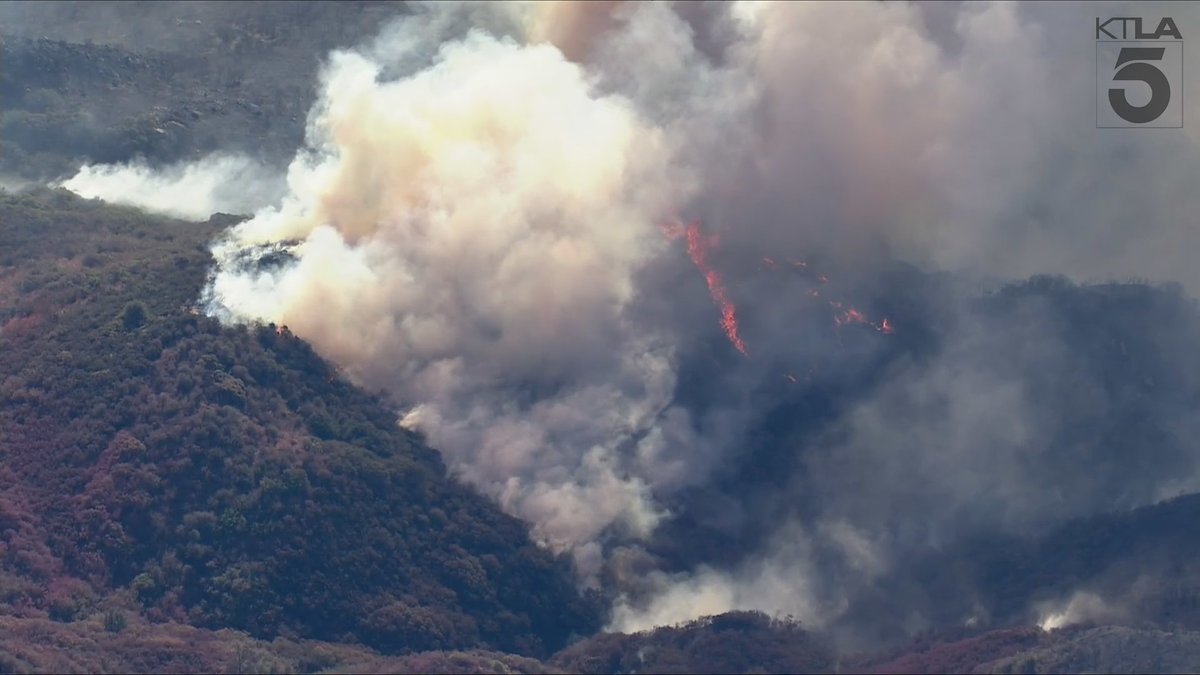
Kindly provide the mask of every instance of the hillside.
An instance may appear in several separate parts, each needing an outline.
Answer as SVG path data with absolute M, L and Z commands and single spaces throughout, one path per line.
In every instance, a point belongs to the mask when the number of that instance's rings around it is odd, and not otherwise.
M 46 189 L 0 200 L 0 248 L 5 281 L 0 291 L 0 373 L 3 487 L 0 491 L 0 562 L 4 614 L 72 626 L 98 626 L 114 610 L 136 624 L 241 629 L 254 636 L 357 641 L 385 653 L 484 647 L 542 657 L 599 628 L 598 607 L 575 595 L 568 568 L 532 545 L 522 525 L 448 478 L 436 452 L 397 426 L 384 402 L 349 385 L 285 327 L 228 328 L 197 314 L 193 306 L 208 265 L 205 242 L 230 220 L 217 215 L 207 223 L 172 221 Z M 1135 615 L 1165 628 L 1197 630 L 1191 531 L 1200 497 L 1189 497 L 1137 511 L 1074 522 L 1034 540 L 976 540 L 915 565 L 930 597 L 955 598 L 960 586 L 988 596 L 997 622 L 1029 622 L 1025 607 L 1087 587 L 1102 593 L 1129 587 L 1152 560 L 1162 577 L 1178 579 L 1172 589 L 1142 587 Z M 718 662 L 722 669 L 826 669 L 831 658 L 817 642 L 813 657 L 790 653 L 801 644 L 782 633 L 778 657 L 765 645 L 708 655 L 699 642 L 682 647 L 666 628 L 655 636 L 656 670 Z M 581 643 L 554 658 L 555 665 L 585 672 L 631 672 L 646 637 L 613 635 Z M 775 628 L 750 621 L 738 630 L 770 640 Z M 879 600 L 891 607 L 904 590 L 894 587 Z M 945 605 L 948 624 L 965 608 Z M 730 660 L 754 652 L 753 662 Z
M 1190 187 L 1171 182 L 1196 167 L 1166 135 L 1114 136 L 1081 150 L 1054 111 L 1007 105 L 990 86 L 1052 72 L 1058 53 L 1033 44 L 1019 56 L 971 31 L 997 16 L 1031 35 L 1080 9 L 1037 5 L 815 4 L 623 3 L 501 5 L 386 2 L 139 2 L 0 2 L 0 674 L 12 672 L 717 672 L 1189 672 L 1200 662 L 1200 352 L 1200 306 L 1186 260 Z M 1060 158 L 987 116 L 997 109 L 1061 139 Z M 256 211 L 241 240 L 212 246 Z
M 385 654 L 483 648 L 550 659 L 519 666 L 589 672 L 675 671 L 828 670 L 834 658 L 824 638 L 766 620 L 737 616 L 639 635 L 600 635 L 551 654 L 600 628 L 600 607 L 576 594 L 568 567 L 531 544 L 524 526 L 449 478 L 436 452 L 396 425 L 385 402 L 350 385 L 284 327 L 230 328 L 197 314 L 194 303 L 208 267 L 206 241 L 232 218 L 190 224 L 81 199 L 62 191 L 41 190 L 0 200 L 2 393 L 0 570 L 9 640 L 0 647 L 12 669 L 156 670 L 168 663 L 214 664 L 253 657 L 280 669 L 360 667 L 369 670 L 469 668 L 498 656 L 420 656 L 427 661 L 388 661 Z M 1096 618 L 1175 631 L 1196 631 L 1198 579 L 1191 530 L 1200 498 L 1191 496 L 1132 511 L 1077 520 L 1033 538 L 978 538 L 916 560 L 856 609 L 885 616 L 903 602 L 922 602 L 905 589 L 921 579 L 922 597 L 965 600 L 941 604 L 929 642 L 904 646 L 886 669 L 923 659 L 930 671 L 1060 662 L 1083 639 L 1039 632 L 982 634 L 953 627 L 971 603 L 989 608 L 991 625 L 1026 625 L 1039 619 L 1027 609 L 1087 590 L 1122 610 Z M 1056 293 L 1064 307 L 1076 306 L 1082 292 L 1122 299 L 1128 290 L 1049 285 L 1016 287 L 989 303 L 1028 293 Z M 1142 642 L 1113 631 L 1086 638 L 1132 645 L 1112 652 L 1113 664 L 1140 663 Z M 214 643 L 212 650 L 169 649 L 172 634 Z M 34 648 L 33 634 L 57 635 L 59 648 Z M 362 644 L 361 649 L 327 644 L 285 642 L 311 639 Z M 1172 308 L 1172 291 L 1150 291 Z M 61 661 L 66 644 L 80 661 Z M 1146 574 L 1172 584 L 1147 584 Z M 731 649 L 730 634 L 746 642 Z
M 545 654 L 598 627 L 597 608 L 577 596 L 568 568 L 532 544 L 523 525 L 446 476 L 437 454 L 394 424 L 394 415 L 377 399 L 354 388 L 283 327 L 225 328 L 193 309 L 208 263 L 204 242 L 223 224 L 220 217 L 201 224 L 165 220 L 44 190 L 0 200 L 0 354 L 0 568 L 3 572 L 3 614 L 84 620 L 125 590 L 148 619 L 244 629 L 255 635 L 354 640 L 391 652 L 486 645 L 516 653 Z
M 217 3 L 67 3 L 3 3 L 0 13 L 0 176 L 43 181 L 74 173 L 83 162 L 111 163 L 143 158 L 157 164 L 188 160 L 213 151 L 239 152 L 269 163 L 284 164 L 302 139 L 318 66 L 330 49 L 354 45 L 376 32 L 387 19 L 406 10 L 403 3 L 291 2 L 265 5 Z
M 362 646 L 279 638 L 269 641 L 257 640 L 235 630 L 210 631 L 176 623 L 151 624 L 128 618 L 116 631 L 105 615 L 66 624 L 48 619 L 0 617 L 0 672 L 103 673 L 154 672 L 264 673 L 325 672 L 352 673 L 496 673 L 534 673 L 555 672 L 535 659 L 479 650 L 425 652 L 401 656 L 384 655 Z

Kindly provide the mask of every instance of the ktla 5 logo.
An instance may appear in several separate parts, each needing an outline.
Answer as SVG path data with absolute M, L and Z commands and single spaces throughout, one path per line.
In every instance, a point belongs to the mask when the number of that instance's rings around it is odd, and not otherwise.
M 1096 18 L 1097 74 L 1097 127 L 1183 127 L 1183 37 L 1174 20 L 1169 17 L 1162 18 L 1153 32 L 1145 32 L 1143 19 L 1138 17 L 1115 17 L 1107 19 Z

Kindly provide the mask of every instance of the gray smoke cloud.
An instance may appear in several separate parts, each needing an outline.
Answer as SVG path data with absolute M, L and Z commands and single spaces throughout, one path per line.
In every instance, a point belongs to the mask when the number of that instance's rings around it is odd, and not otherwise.
M 615 525 L 645 536 L 661 516 L 644 475 L 629 465 L 640 461 L 653 469 L 663 435 L 650 433 L 670 411 L 673 376 L 670 343 L 627 324 L 624 312 L 634 293 L 633 274 L 665 247 L 656 225 L 687 195 L 676 188 L 663 131 L 642 121 L 625 98 L 596 92 L 581 69 L 554 49 L 475 32 L 440 46 L 431 65 L 414 73 L 381 80 L 381 65 L 367 55 L 334 54 L 309 131 L 310 149 L 289 170 L 291 193 L 281 208 L 268 210 L 239 226 L 215 249 L 219 267 L 210 289 L 212 306 L 236 320 L 271 320 L 292 327 L 361 382 L 390 389 L 400 401 L 412 402 L 401 423 L 425 432 L 464 478 L 535 524 L 535 536 L 584 557 L 604 530 Z M 295 239 L 296 264 L 276 272 L 247 271 L 238 265 L 244 247 Z M 402 60 L 406 34 L 395 33 L 392 60 Z
M 1073 516 L 1144 504 L 1197 484 L 1194 457 L 1173 443 L 1133 474 L 1117 458 L 1081 474 L 1098 440 L 1073 433 L 1092 414 L 1119 413 L 1130 405 L 1089 375 L 1056 308 L 1033 301 L 991 315 L 970 300 L 996 281 L 1052 271 L 1083 281 L 1148 277 L 1200 290 L 1191 255 L 1200 243 L 1194 175 L 1200 127 L 1163 131 L 1095 129 L 1093 18 L 1099 14 L 1174 15 L 1185 35 L 1200 19 L 1192 8 L 993 3 L 772 3 L 700 4 L 542 3 L 422 6 L 358 50 L 331 54 L 309 122 L 307 141 L 288 170 L 286 195 L 228 233 L 213 249 L 218 264 L 204 298 L 211 312 L 229 321 L 285 323 L 360 383 L 389 390 L 402 409 L 402 424 L 425 433 L 461 476 L 525 519 L 548 546 L 573 553 L 586 583 L 615 583 L 613 628 L 638 629 L 733 609 L 761 609 L 828 626 L 912 549 L 941 546 L 973 531 L 1035 532 Z M 832 331 L 833 303 L 896 294 L 899 263 L 969 281 L 942 294 L 915 290 L 889 307 L 934 306 L 938 347 L 898 357 L 918 327 L 897 323 L 892 336 L 857 325 Z M 750 358 L 724 343 L 705 278 L 663 229 L 681 220 L 702 222 L 710 262 L 737 308 Z M 800 417 L 841 381 L 863 382 L 867 394 L 825 412 L 828 424 L 759 441 L 770 410 L 792 400 Z M 671 556 L 672 525 L 687 518 L 732 537 L 750 537 L 746 550 Z M 292 263 L 268 270 L 246 261 L 256 248 L 289 250 Z M 774 472 L 769 486 L 736 480 L 760 460 Z M 1195 429 L 1195 418 L 1182 413 L 1170 421 L 1180 438 Z M 877 328 L 884 307 L 865 312 Z

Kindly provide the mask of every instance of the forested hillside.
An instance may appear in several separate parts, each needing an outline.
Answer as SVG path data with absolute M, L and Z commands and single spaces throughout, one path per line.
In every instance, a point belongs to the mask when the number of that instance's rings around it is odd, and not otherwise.
M 1024 81 L 1062 55 L 1032 43 L 1020 58 L 971 32 L 997 16 L 1033 35 L 1070 13 L 1034 4 L 766 4 L 674 3 L 554 5 L 550 3 L 200 2 L 0 2 L 0 672 L 717 673 L 1191 672 L 1200 661 L 1200 307 L 1186 261 L 1188 185 L 1194 161 L 1166 136 L 1108 136 L 1093 149 L 1065 132 L 1048 101 L 1003 111 L 1064 147 L 996 132 L 993 82 Z M 256 211 L 244 240 L 229 236 Z M 829 55 L 846 77 L 829 82 Z
M 389 18 L 405 11 L 404 3 L 373 2 L 352 4 L 318 1 L 270 4 L 125 2 L 92 8 L 74 3 L 7 3 L 0 12 L 0 175 L 45 181 L 75 172 L 82 162 L 124 162 L 138 157 L 159 163 L 195 159 L 201 154 L 220 150 L 248 154 L 267 162 L 285 162 L 303 138 L 305 119 L 313 99 L 315 76 L 321 60 L 333 48 L 351 46 L 377 32 Z
M 227 328 L 197 313 L 194 304 L 209 261 L 204 243 L 227 219 L 198 224 L 167 220 L 79 199 L 65 192 L 41 191 L 0 200 L 0 354 L 0 564 L 5 612 L 70 621 L 85 619 L 126 595 L 147 619 L 243 629 L 255 635 L 355 640 L 391 652 L 487 645 L 512 652 L 543 655 L 599 628 L 598 608 L 576 594 L 568 567 L 531 543 L 523 525 L 449 478 L 436 453 L 395 425 L 395 416 L 380 400 L 356 389 L 284 327 Z

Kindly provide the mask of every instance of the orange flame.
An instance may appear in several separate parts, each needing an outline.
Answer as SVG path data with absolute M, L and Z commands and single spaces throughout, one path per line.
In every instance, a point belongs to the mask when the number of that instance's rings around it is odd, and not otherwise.
M 865 314 L 853 307 L 850 307 L 839 314 L 835 314 L 834 319 L 835 327 L 839 328 L 844 325 L 851 324 L 862 324 L 869 325 L 882 334 L 889 335 L 894 332 L 894 328 L 889 319 L 885 317 L 880 323 L 876 323 L 870 320 Z M 840 302 L 829 302 L 834 309 L 840 310 L 842 306 Z
M 851 307 L 834 317 L 835 326 L 839 327 L 843 325 L 856 323 L 860 324 L 869 323 L 865 315 L 857 309 Z M 840 303 L 831 303 L 836 309 L 841 307 Z
M 711 296 L 721 313 L 720 324 L 728 340 L 744 356 L 748 356 L 745 344 L 740 336 L 735 305 L 728 297 L 720 274 L 709 263 L 709 253 L 719 245 L 719 238 L 715 235 L 704 236 L 696 222 L 685 225 L 678 221 L 671 223 L 665 223 L 660 226 L 668 239 L 673 240 L 685 238 L 689 256 L 697 268 L 703 273 Z M 861 324 L 872 328 L 882 334 L 889 335 L 895 333 L 895 327 L 888 318 L 884 318 L 878 323 L 874 322 L 864 312 L 835 300 L 827 300 L 834 313 L 833 319 L 835 330 L 850 324 Z M 773 270 L 779 268 L 776 259 L 768 256 L 762 256 L 761 261 L 766 268 Z M 807 271 L 810 265 L 804 260 L 792 259 L 786 261 L 794 268 Z M 814 274 L 816 283 L 823 285 L 829 283 L 829 278 L 824 274 Z M 814 287 L 807 290 L 808 295 L 815 298 L 822 297 L 821 291 Z M 792 382 L 796 382 L 795 375 L 785 372 L 784 377 Z M 804 378 L 811 382 L 812 372 L 811 368 Z
M 721 313 L 720 325 L 731 344 L 744 356 L 748 356 L 745 344 L 739 334 L 735 305 L 727 296 L 720 275 L 708 262 L 708 252 L 719 244 L 719 238 L 714 235 L 704 238 L 697 223 L 690 223 L 684 228 L 677 224 L 663 225 L 664 232 L 670 239 L 677 239 L 681 235 L 686 237 L 687 248 L 689 256 L 698 269 L 703 273 L 711 296 Z

